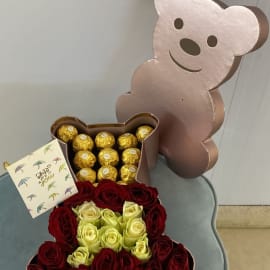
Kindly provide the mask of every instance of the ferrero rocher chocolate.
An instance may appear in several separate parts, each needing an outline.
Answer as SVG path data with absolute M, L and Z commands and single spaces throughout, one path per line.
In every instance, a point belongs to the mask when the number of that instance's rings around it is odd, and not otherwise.
M 74 138 L 72 142 L 72 146 L 75 153 L 76 152 L 82 150 L 87 150 L 91 151 L 92 150 L 94 146 L 94 142 L 90 136 L 85 134 L 79 134 Z
M 78 180 L 81 181 L 91 181 L 89 182 L 94 183 L 96 179 L 96 171 L 90 168 L 84 168 L 80 170 L 76 175 Z
M 133 164 L 135 165 L 139 163 L 140 157 L 141 152 L 140 149 L 136 148 L 127 148 L 129 149 L 125 149 L 122 153 L 122 160 L 124 164 Z
M 153 130 L 153 128 L 152 127 L 147 125 L 143 125 L 143 126 L 138 127 L 136 132 L 136 136 L 138 140 L 138 141 L 142 142 L 144 140 L 150 135 Z
M 118 164 L 119 160 L 119 156 L 117 151 L 111 148 L 105 148 L 101 150 L 98 155 L 98 160 L 101 166 L 102 165 L 107 165 L 116 166 Z
M 127 185 L 130 184 L 124 181 L 117 181 L 117 184 L 122 185 Z
M 126 149 L 127 148 L 136 147 L 138 143 L 138 141 L 135 135 L 134 135 L 130 133 L 125 133 L 121 135 L 120 135 L 117 140 L 118 144 L 120 150 Z
M 98 133 L 95 138 L 95 143 L 98 149 L 99 148 L 110 148 L 114 146 L 115 142 L 115 138 L 113 134 L 109 132 L 103 131 Z
M 114 167 L 110 165 L 105 165 L 101 167 L 100 167 L 98 171 L 97 177 L 99 181 L 103 180 L 104 179 L 113 180 L 111 181 L 116 181 L 118 173 L 117 169 Z
M 89 168 L 93 167 L 96 161 L 96 157 L 95 156 L 92 152 L 85 150 L 83 151 L 79 151 L 76 153 L 73 161 L 76 168 L 78 169 Z
M 121 181 L 128 183 L 135 181 L 135 177 L 137 172 L 137 166 L 130 164 L 126 164 L 121 167 L 120 172 Z
M 57 137 L 63 141 L 67 143 L 68 142 L 74 139 L 74 137 L 78 134 L 78 130 L 74 126 L 70 125 L 62 125 L 57 131 Z

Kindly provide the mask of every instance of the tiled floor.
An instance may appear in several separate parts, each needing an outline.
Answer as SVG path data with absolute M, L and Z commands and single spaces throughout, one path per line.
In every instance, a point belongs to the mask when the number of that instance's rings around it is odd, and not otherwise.
M 219 229 L 219 232 L 226 250 L 229 262 L 229 270 L 270 270 L 270 229 L 235 229 L 229 228 L 227 229 Z
M 225 247 L 229 263 L 229 270 L 270 270 L 270 229 L 269 222 L 270 218 L 269 213 L 269 206 L 267 207 L 231 207 L 219 209 L 219 213 L 217 222 L 219 234 Z

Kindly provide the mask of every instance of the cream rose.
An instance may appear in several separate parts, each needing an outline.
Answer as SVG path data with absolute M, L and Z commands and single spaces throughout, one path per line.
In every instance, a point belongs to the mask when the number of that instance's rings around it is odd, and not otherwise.
M 122 217 L 123 215 L 123 221 L 125 222 L 129 220 L 130 219 L 138 218 L 142 217 L 143 207 L 133 202 L 127 201 L 126 200 L 123 206 L 123 212 Z
M 125 230 L 123 232 L 123 244 L 126 249 L 129 249 L 133 247 L 137 241 L 139 239 L 145 236 L 146 236 L 146 225 L 143 219 L 141 218 L 133 218 L 135 219 L 131 219 L 127 222 Z
M 77 237 L 78 243 L 82 246 L 87 247 L 90 252 L 93 253 L 97 253 L 101 250 L 101 246 L 99 236 L 99 232 L 96 226 L 92 224 L 85 221 L 80 221 L 77 231 Z
M 82 264 L 88 266 L 91 264 L 94 258 L 94 256 L 90 254 L 88 248 L 84 247 L 78 247 L 74 252 L 67 257 L 67 262 L 73 267 L 77 268 Z
M 109 209 L 103 209 L 101 212 L 101 226 L 107 226 L 107 225 L 115 227 L 116 229 L 120 231 L 120 225 L 118 219 L 119 221 L 120 214 Z
M 141 261 L 144 262 L 148 261 L 151 257 L 151 251 L 148 244 L 148 239 L 147 237 L 143 237 L 136 242 L 135 247 L 134 246 L 131 250 L 131 253 Z
M 76 207 L 77 208 L 73 208 L 73 210 L 77 216 L 79 220 L 81 220 L 89 222 L 97 226 L 98 227 L 100 226 L 100 222 L 101 212 L 100 208 L 97 207 L 94 202 L 90 201 L 92 202 L 85 202 L 81 205 Z
M 115 251 L 115 252 L 119 252 L 122 248 L 122 245 L 123 241 L 122 236 L 116 228 L 112 226 L 104 226 L 99 230 L 101 245 L 104 248 L 109 248 Z

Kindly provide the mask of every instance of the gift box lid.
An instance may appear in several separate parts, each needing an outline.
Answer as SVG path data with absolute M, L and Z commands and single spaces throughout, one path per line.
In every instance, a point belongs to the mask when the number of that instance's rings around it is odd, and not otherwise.
M 228 7 L 220 1 L 203 0 L 155 0 L 156 9 L 159 16 L 153 36 L 154 57 L 141 65 L 134 73 L 131 85 L 131 91 L 119 97 L 116 106 L 116 113 L 119 121 L 123 121 L 138 112 L 150 112 L 156 115 L 160 120 L 160 131 L 159 152 L 165 156 L 170 167 L 181 176 L 189 178 L 200 175 L 214 166 L 218 157 L 218 150 L 211 137 L 222 125 L 224 118 L 224 105 L 220 94 L 217 88 L 234 74 L 240 62 L 242 56 L 257 49 L 266 41 L 268 34 L 268 20 L 262 11 L 256 7 L 232 6 Z

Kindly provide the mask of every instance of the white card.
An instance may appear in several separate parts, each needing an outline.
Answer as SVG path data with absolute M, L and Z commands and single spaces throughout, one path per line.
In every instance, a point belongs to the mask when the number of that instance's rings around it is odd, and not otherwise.
M 25 204 L 29 212 L 33 218 L 37 217 L 78 192 L 72 175 L 57 139 L 55 139 L 27 156 L 7 167 L 9 173 Z

